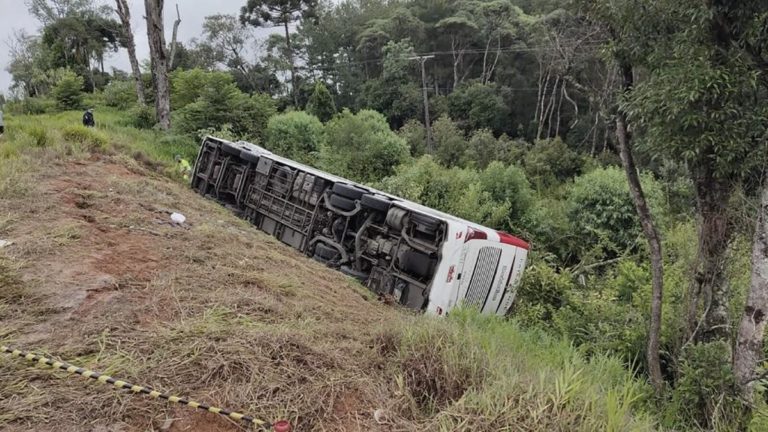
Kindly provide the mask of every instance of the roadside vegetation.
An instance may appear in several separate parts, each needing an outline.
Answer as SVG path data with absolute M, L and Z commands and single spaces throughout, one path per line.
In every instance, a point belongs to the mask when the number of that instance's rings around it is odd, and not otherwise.
M 15 242 L 0 251 L 0 340 L 126 379 L 272 418 L 289 418 L 300 430 L 376 430 L 393 426 L 407 430 L 503 430 L 508 428 L 567 430 L 653 430 L 659 423 L 651 411 L 652 390 L 625 367 L 621 358 L 609 355 L 586 356 L 565 339 L 509 321 L 460 310 L 447 319 L 422 318 L 378 302 L 354 282 L 311 261 L 232 216 L 227 211 L 189 191 L 174 167 L 173 154 L 194 154 L 192 141 L 171 148 L 160 133 L 121 125 L 122 115 L 108 108 L 97 108 L 99 124 L 95 130 L 78 126 L 79 112 L 8 117 L 7 132 L 0 140 L 0 170 L 3 174 L 0 235 Z M 224 420 L 118 392 L 7 358 L 0 365 L 1 426 L 6 430 L 38 430 L 54 420 L 60 430 L 78 430 L 83 422 L 144 428 L 161 426 L 167 417 L 180 418 L 176 424 L 239 429 Z M 189 232 L 158 224 L 151 211 L 171 206 L 187 215 L 192 224 Z M 111 255 L 108 267 L 89 267 L 82 254 L 99 254 L 113 242 L 130 240 L 138 249 L 121 249 Z M 57 278 L 41 269 L 71 263 L 82 279 Z M 146 261 L 144 250 L 166 250 L 156 263 Z M 76 182 L 74 189 L 54 190 L 52 184 Z M 168 271 L 152 270 L 159 264 Z
M 106 160 L 142 176 L 128 189 L 106 185 L 73 198 L 87 208 L 111 188 L 135 197 L 149 186 L 183 192 L 174 156 L 193 160 L 199 139 L 206 134 L 255 142 L 277 153 L 528 240 L 533 248 L 512 315 L 504 320 L 477 317 L 463 311 L 444 321 L 407 317 L 366 301 L 363 311 L 386 316 L 373 324 L 362 318 L 325 340 L 293 332 L 318 353 L 349 336 L 361 355 L 349 364 L 365 382 L 335 405 L 312 393 L 281 401 L 305 427 L 355 430 L 376 427 L 369 414 L 375 405 L 406 429 L 575 429 L 764 430 L 768 428 L 765 329 L 768 306 L 768 189 L 765 184 L 768 152 L 768 47 L 766 2 L 493 0 L 317 1 L 244 0 L 240 14 L 206 16 L 201 34 L 161 46 L 160 23 L 152 27 L 152 73 L 138 66 L 125 0 L 117 0 L 119 14 L 88 0 L 55 0 L 26 2 L 41 26 L 40 34 L 16 33 L 11 42 L 12 94 L 0 98 L 6 118 L 6 134 L 0 141 L 0 235 L 34 235 L 34 230 L 18 231 L 20 222 L 53 215 L 44 207 L 20 216 L 17 210 L 46 196 L 45 179 L 74 167 L 58 160 L 91 164 Z M 297 272 L 256 281 L 291 302 L 312 294 L 314 272 Z M 80 225 L 70 220 L 26 250 L 29 254 L 83 242 Z M 133 57 L 131 73 L 98 67 L 107 53 L 125 50 Z M 325 321 L 300 307 L 282 318 L 306 331 Z M 225 403 L 276 410 L 263 394 L 227 395 Z M 220 211 L 214 217 L 240 227 L 254 245 L 266 240 Z M 0 268 L 15 270 L 26 280 L 26 261 L 9 255 Z M 80 109 L 95 108 L 96 129 L 79 127 Z M 158 17 L 158 0 L 147 0 L 134 14 Z M 340 364 L 330 360 L 317 365 L 318 377 L 332 377 Z M 223 227 L 214 225 L 188 235 L 216 239 Z M 281 32 L 257 41 L 255 28 L 281 26 Z M 355 288 L 330 276 L 329 290 Z M 219 311 L 195 316 L 201 322 L 230 314 Z M 216 208 L 190 198 L 202 215 Z M 249 283 L 235 281 L 237 293 L 253 292 Z M 227 363 L 222 376 L 239 376 L 237 367 Z M 130 222 L 112 221 L 112 225 L 158 229 Z M 165 209 L 166 192 L 150 198 Z M 218 261 L 232 255 L 211 245 Z M 266 318 L 241 313 L 248 325 Z M 317 381 L 317 394 L 337 394 Z M 355 419 L 346 424 L 339 413 L 357 412 Z M 364 407 L 348 406 L 346 398 L 365 401 Z M 7 295 L 18 308 L 19 291 Z M 183 314 L 172 319 L 196 322 Z M 221 384 L 214 372 L 209 383 Z

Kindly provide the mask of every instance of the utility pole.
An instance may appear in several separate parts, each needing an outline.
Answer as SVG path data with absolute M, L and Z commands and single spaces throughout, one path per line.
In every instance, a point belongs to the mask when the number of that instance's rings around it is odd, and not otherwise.
M 420 63 L 421 69 L 424 110 L 424 118 L 426 131 L 427 147 L 429 154 L 434 152 L 431 128 L 429 111 L 428 90 L 426 81 L 425 62 L 429 59 L 435 58 L 433 54 L 428 56 L 417 56 L 408 58 L 408 60 L 418 60 Z

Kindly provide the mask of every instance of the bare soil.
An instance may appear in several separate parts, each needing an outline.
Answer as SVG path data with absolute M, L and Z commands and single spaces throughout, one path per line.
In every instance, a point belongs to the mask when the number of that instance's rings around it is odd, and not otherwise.
M 53 161 L 31 179 L 33 186 L 28 196 L 0 199 L 0 238 L 15 242 L 0 251 L 0 272 L 8 273 L 0 281 L 0 342 L 60 359 L 123 379 L 203 402 L 268 419 L 288 418 L 296 430 L 341 431 L 391 430 L 373 420 L 373 411 L 393 405 L 399 395 L 381 360 L 375 340 L 382 329 L 400 318 L 401 311 L 379 303 L 353 281 L 303 256 L 231 215 L 218 205 L 130 160 L 116 156 L 96 155 L 87 160 Z M 126 393 L 92 381 L 0 356 L 0 431 L 228 431 L 247 430 L 242 425 L 219 416 Z M 184 213 L 188 222 L 180 226 L 170 222 L 171 211 Z

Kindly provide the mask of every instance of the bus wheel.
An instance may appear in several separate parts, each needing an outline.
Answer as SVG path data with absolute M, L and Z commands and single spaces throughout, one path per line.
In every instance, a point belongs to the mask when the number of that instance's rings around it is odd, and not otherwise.
M 361 202 L 362 206 L 373 210 L 382 212 L 386 213 L 392 205 L 392 202 L 384 197 L 372 194 L 367 194 L 362 197 Z

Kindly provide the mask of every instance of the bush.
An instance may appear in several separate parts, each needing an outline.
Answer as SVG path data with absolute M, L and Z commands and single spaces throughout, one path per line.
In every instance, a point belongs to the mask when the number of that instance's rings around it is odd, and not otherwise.
M 345 110 L 326 125 L 326 134 L 327 144 L 322 146 L 320 158 L 322 167 L 330 172 L 362 182 L 376 182 L 393 173 L 396 166 L 401 164 L 409 158 L 407 143 L 390 129 L 383 115 L 371 110 L 363 110 L 354 115 L 350 110 Z
M 579 174 L 581 171 L 583 164 L 582 158 L 572 150 L 559 138 L 537 141 L 533 147 L 528 151 L 524 158 L 524 167 L 529 178 L 538 189 L 554 186 Z
M 725 341 L 688 345 L 681 358 L 678 383 L 673 391 L 672 402 L 665 408 L 665 421 L 669 427 L 682 428 L 692 424 L 699 424 L 706 430 L 739 430 L 744 430 L 737 425 L 745 421 L 740 401 L 731 396 L 734 384 L 734 378 L 730 367 L 731 357 L 731 349 Z
M 229 73 L 220 71 L 205 71 L 201 69 L 194 69 L 190 70 L 176 70 L 171 75 L 171 103 L 175 110 L 179 110 L 197 101 L 200 97 L 204 95 L 207 89 L 224 89 L 230 85 L 234 85 L 234 80 Z
M 72 126 L 67 126 L 62 129 L 62 137 L 68 142 L 84 145 L 88 150 L 92 151 L 104 149 L 108 143 L 106 136 L 94 130 L 94 129 L 79 125 Z
M 607 257 L 614 257 L 637 248 L 641 230 L 623 170 L 611 167 L 594 170 L 577 178 L 569 190 L 568 201 L 568 214 L 579 245 L 579 255 L 582 260 L 590 260 L 586 256 L 591 254 L 593 260 L 601 260 Z M 642 182 L 649 205 L 656 215 L 663 215 L 664 201 L 661 186 L 651 177 L 643 175 Z
M 84 84 L 84 79 L 73 72 L 69 71 L 65 71 L 53 89 L 53 96 L 56 101 L 60 109 L 78 109 L 82 108 L 83 95 L 82 91 Z
M 34 124 L 24 128 L 26 133 L 30 135 L 33 139 L 35 147 L 44 147 L 48 146 L 52 142 L 46 130 L 41 126 Z
M 231 77 L 227 75 L 226 79 L 222 78 L 219 73 L 203 73 L 213 76 L 202 88 L 185 88 L 179 96 L 185 101 L 189 98 L 196 96 L 197 98 L 194 102 L 186 104 L 176 112 L 175 128 L 181 133 L 189 134 L 201 139 L 203 135 L 200 131 L 212 128 L 217 129 L 226 124 L 231 125 L 231 130 L 238 138 L 256 141 L 261 141 L 269 118 L 276 113 L 274 101 L 268 95 L 260 94 L 248 95 L 241 92 L 232 81 Z
M 448 167 L 464 165 L 464 157 L 467 150 L 467 144 L 464 138 L 463 132 L 459 129 L 458 125 L 446 116 L 442 116 L 432 125 L 433 137 L 435 149 L 435 154 L 439 162 Z
M 537 262 L 527 267 L 523 275 L 515 301 L 513 311 L 514 317 L 522 323 L 528 326 L 540 326 L 545 327 L 553 325 L 551 321 L 553 314 L 567 303 L 567 296 L 575 288 L 572 275 L 566 271 L 558 273 L 551 267 L 542 262 Z
M 123 110 L 130 108 L 137 103 L 136 89 L 134 81 L 112 81 L 104 88 L 103 95 L 104 103 L 108 106 L 117 108 Z
M 326 87 L 322 82 L 317 82 L 306 106 L 306 112 L 315 116 L 324 123 L 330 120 L 337 112 L 336 106 L 332 96 Z
M 302 111 L 297 112 L 290 112 L 274 116 L 268 120 L 265 143 L 268 149 L 288 158 L 307 163 L 313 164 L 317 157 L 317 153 L 322 145 L 324 132 L 322 124 L 318 118 Z
M 155 109 L 153 107 L 146 105 L 135 104 L 126 114 L 124 118 L 124 124 L 127 126 L 131 126 L 140 129 L 152 129 L 156 123 Z
M 406 141 L 410 149 L 411 156 L 416 157 L 420 157 L 426 153 L 426 131 L 424 125 L 419 121 L 415 119 L 411 119 L 398 131 L 398 135 Z
M 533 193 L 524 172 L 520 167 L 513 165 L 505 166 L 502 162 L 494 161 L 479 176 L 481 189 L 487 193 L 490 201 L 497 203 L 495 207 L 501 211 L 486 218 L 484 222 L 491 226 L 506 229 L 510 229 L 521 225 L 533 202 Z
M 510 111 L 503 98 L 504 88 L 477 83 L 473 83 L 459 88 L 448 96 L 448 105 L 451 118 L 455 119 L 461 128 L 466 131 L 481 129 L 488 129 L 499 132 L 512 132 L 507 130 L 510 116 Z

